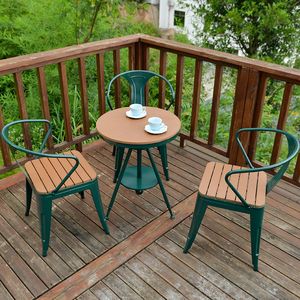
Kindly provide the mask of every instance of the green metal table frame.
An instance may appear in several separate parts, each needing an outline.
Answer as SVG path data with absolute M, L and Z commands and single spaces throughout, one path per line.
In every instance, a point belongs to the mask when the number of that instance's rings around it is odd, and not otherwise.
M 108 209 L 106 215 L 106 219 L 109 220 L 109 215 L 116 199 L 117 193 L 121 184 L 125 187 L 129 189 L 135 190 L 137 194 L 142 194 L 143 191 L 151 188 L 159 184 L 165 203 L 169 211 L 171 220 L 174 218 L 174 213 L 173 213 L 163 184 L 156 165 L 152 155 L 150 149 L 165 145 L 175 139 L 178 134 L 177 134 L 172 137 L 164 141 L 158 143 L 152 144 L 135 145 L 131 144 L 124 144 L 114 143 L 115 146 L 117 146 L 115 178 L 116 183 Z M 137 150 L 137 166 L 128 166 L 128 163 L 131 156 L 133 150 Z M 146 151 L 150 161 L 151 166 L 142 166 L 142 151 Z M 124 162 L 123 159 L 125 149 L 128 149 Z

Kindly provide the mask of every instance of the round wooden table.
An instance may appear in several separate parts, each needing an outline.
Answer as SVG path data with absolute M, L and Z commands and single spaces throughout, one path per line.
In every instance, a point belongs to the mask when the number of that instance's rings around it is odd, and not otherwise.
M 134 190 L 139 194 L 145 190 L 153 187 L 158 184 L 161 190 L 166 204 L 172 218 L 173 214 L 161 179 L 152 155 L 150 151 L 151 148 L 164 146 L 171 141 L 176 138 L 180 130 L 181 123 L 177 116 L 170 112 L 162 109 L 151 107 L 146 107 L 147 115 L 141 119 L 132 119 L 127 117 L 125 112 L 129 110 L 128 106 L 110 111 L 101 116 L 97 121 L 96 128 L 100 135 L 108 142 L 117 146 L 116 169 L 116 184 L 108 209 L 106 216 L 107 219 L 112 208 L 119 188 L 120 184 L 130 189 Z M 167 132 L 160 134 L 151 134 L 145 131 L 145 126 L 148 122 L 148 118 L 156 116 L 162 119 L 164 124 L 168 126 Z M 127 166 L 133 149 L 137 151 L 137 166 Z M 150 160 L 151 167 L 142 165 L 142 150 L 146 151 Z M 127 147 L 128 151 L 124 161 L 122 163 L 124 151 Z

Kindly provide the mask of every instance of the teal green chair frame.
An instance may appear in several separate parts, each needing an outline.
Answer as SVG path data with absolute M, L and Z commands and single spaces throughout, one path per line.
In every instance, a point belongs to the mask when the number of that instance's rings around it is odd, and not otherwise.
M 171 98 L 170 103 L 166 107 L 167 111 L 174 104 L 175 98 L 175 93 L 173 88 L 170 82 L 163 76 L 154 72 L 146 70 L 132 70 L 130 71 L 124 72 L 117 75 L 110 81 L 107 92 L 106 96 L 106 100 L 108 105 L 112 111 L 113 107 L 110 101 L 110 93 L 112 85 L 116 79 L 121 78 L 126 79 L 130 86 L 131 90 L 131 104 L 137 103 L 140 104 L 145 105 L 145 89 L 146 85 L 151 78 L 157 77 L 166 82 L 170 90 L 171 94 Z M 116 182 L 117 178 L 119 174 L 120 168 L 124 153 L 124 151 L 114 146 L 113 155 L 115 155 L 116 153 L 114 182 Z M 166 180 L 169 180 L 168 164 L 167 155 L 167 148 L 165 144 L 164 146 L 158 147 Z
M 242 202 L 242 205 L 232 203 L 201 195 L 198 193 L 191 226 L 189 231 L 187 240 L 184 249 L 184 253 L 188 252 L 194 241 L 198 232 L 203 218 L 207 208 L 209 205 L 234 211 L 245 213 L 250 215 L 251 248 L 253 269 L 258 272 L 258 261 L 260 244 L 260 240 L 264 213 L 264 207 L 251 207 L 229 180 L 231 175 L 236 174 L 256 172 L 273 170 L 279 168 L 279 169 L 271 179 L 267 181 L 266 190 L 267 195 L 283 176 L 286 171 L 291 160 L 296 156 L 299 151 L 299 141 L 292 135 L 284 131 L 278 129 L 264 128 L 244 128 L 237 131 L 235 137 L 238 144 L 242 152 L 247 164 L 250 168 L 238 170 L 232 170 L 225 175 L 225 180 L 228 185 Z M 260 131 L 273 132 L 285 136 L 288 143 L 288 153 L 287 158 L 280 162 L 270 165 L 262 167 L 254 167 L 245 150 L 239 138 L 240 133 L 245 132 L 262 132 Z
M 71 159 L 75 161 L 75 164 L 72 168 L 61 181 L 57 187 L 50 193 L 46 194 L 41 194 L 36 191 L 26 171 L 19 163 L 17 157 L 15 159 L 26 175 L 26 208 L 25 215 L 28 216 L 30 211 L 32 196 L 32 192 L 35 191 L 39 213 L 42 244 L 42 255 L 46 257 L 49 245 L 51 224 L 52 201 L 58 198 L 64 197 L 71 194 L 79 193 L 83 199 L 84 195 L 84 191 L 90 189 L 94 203 L 101 223 L 106 234 L 109 234 L 109 229 L 105 219 L 98 183 L 97 179 L 91 181 L 67 188 L 62 188 L 63 185 L 77 168 L 79 164 L 78 158 L 72 155 L 51 154 L 43 153 L 47 141 L 52 132 L 52 128 L 51 124 L 48 120 L 42 119 L 35 120 L 31 119 L 32 120 L 20 120 L 9 123 L 2 130 L 2 136 L 5 142 L 9 145 L 12 150 L 12 154 L 14 155 L 15 151 L 20 151 L 36 158 L 43 157 L 54 158 Z M 46 124 L 48 128 L 42 143 L 38 151 L 33 151 L 17 145 L 12 142 L 9 138 L 9 130 L 14 126 L 18 124 L 24 124 L 39 123 Z

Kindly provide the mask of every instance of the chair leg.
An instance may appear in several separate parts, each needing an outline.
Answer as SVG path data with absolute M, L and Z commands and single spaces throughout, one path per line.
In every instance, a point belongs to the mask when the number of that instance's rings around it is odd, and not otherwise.
M 42 243 L 42 247 L 43 251 L 42 252 L 42 256 L 47 256 L 47 252 L 48 250 L 50 237 L 51 221 L 52 201 L 52 199 L 40 197 L 38 195 L 37 199 L 40 218 L 40 226 Z
M 187 239 L 183 252 L 186 254 L 191 247 L 195 239 L 197 234 L 203 218 L 205 214 L 207 206 L 207 204 L 205 200 L 201 198 L 202 197 L 198 194 L 194 211 L 191 226 L 188 235 Z
M 27 178 L 26 181 L 26 207 L 25 216 L 28 216 L 29 214 L 30 209 L 31 205 L 32 195 L 32 188 Z
M 165 177 L 168 182 L 169 178 L 169 171 L 168 167 L 167 152 L 167 146 L 166 145 L 162 146 L 158 147 L 158 148 L 161 158 L 163 168 Z
M 260 246 L 260 242 L 261 234 L 263 219 L 264 212 L 264 208 L 261 208 L 257 209 L 253 209 L 250 214 L 250 218 L 251 238 L 251 242 L 252 262 L 254 271 L 258 271 L 258 262 Z
M 84 191 L 80 191 L 82 192 L 79 192 L 81 199 L 84 199 L 85 198 Z
M 109 234 L 109 229 L 104 216 L 104 212 L 103 208 L 98 184 L 97 180 L 96 180 L 91 189 L 91 191 L 94 203 L 95 206 L 101 223 L 104 230 L 106 234 Z

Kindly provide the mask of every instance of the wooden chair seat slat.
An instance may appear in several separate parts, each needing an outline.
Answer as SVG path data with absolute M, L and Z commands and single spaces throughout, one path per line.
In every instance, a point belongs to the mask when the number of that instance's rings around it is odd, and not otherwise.
M 227 173 L 232 170 L 232 166 L 227 164 L 225 165 L 224 165 L 222 173 L 220 180 L 220 184 L 217 192 L 216 197 L 221 199 L 225 198 L 227 193 L 228 187 L 227 182 L 226 184 L 225 177 L 226 173 Z
M 244 174 L 240 174 L 239 183 L 238 182 L 238 187 L 237 189 L 243 198 L 246 198 L 247 190 L 248 187 L 249 173 L 242 173 Z M 240 201 L 238 197 L 236 195 L 235 200 L 236 201 Z
M 233 174 L 230 178 L 231 183 L 232 183 L 235 188 L 238 188 L 239 181 L 242 174 Z M 226 198 L 228 200 L 230 200 L 234 202 L 236 201 L 236 195 L 230 187 L 228 187 Z M 242 168 L 238 166 L 232 166 L 232 170 L 238 170 Z
M 56 187 L 61 181 L 61 178 L 57 172 L 57 171 L 52 165 L 48 158 L 41 158 L 40 161 L 42 164 L 45 170 L 47 170 L 47 171 L 53 182 Z M 64 187 L 66 187 L 65 184 Z
M 265 173 L 259 172 L 258 175 L 257 191 L 256 200 L 256 206 L 259 207 L 264 206 L 266 190 L 267 181 L 267 177 Z
M 37 190 L 41 191 L 41 193 L 47 193 L 46 187 L 44 185 L 41 179 L 35 169 L 31 161 L 25 164 L 25 169 L 27 173 L 30 178 L 30 180 L 32 183 L 33 185 L 33 182 L 36 189 Z
M 84 182 L 86 181 L 95 179 L 97 175 L 95 171 L 83 157 L 79 152 L 79 156 L 77 151 L 72 150 L 71 153 L 73 155 L 77 155 L 75 156 L 79 158 L 80 164 L 78 167 L 78 173 L 81 178 Z
M 223 164 L 219 163 L 215 163 L 215 167 L 214 170 L 210 184 L 208 188 L 207 195 L 211 197 L 215 197 L 218 189 L 221 178 L 222 173 L 223 169 Z
M 47 192 L 51 192 L 55 187 L 54 183 L 53 183 L 51 178 L 48 173 L 48 170 L 45 169 L 43 165 L 39 159 L 32 161 L 32 165 L 33 165 L 36 171 L 44 185 Z M 50 173 L 52 173 L 51 171 Z
M 64 169 L 65 169 L 66 173 L 70 172 L 72 168 L 75 164 L 75 161 L 73 160 L 70 162 L 71 159 L 59 158 L 58 159 L 59 163 L 61 164 Z M 74 185 L 82 183 L 82 181 L 76 172 L 77 171 L 73 172 L 70 178 Z
M 25 168 L 29 176 L 31 181 L 35 188 L 37 192 L 42 194 L 51 192 L 59 185 L 61 181 L 71 169 L 74 163 L 71 159 L 57 158 L 46 158 L 45 157 L 30 161 L 25 164 Z M 70 187 L 75 185 L 84 183 L 96 179 L 96 173 L 85 159 L 80 152 L 74 150 L 74 151 L 62 153 L 65 154 L 71 154 L 77 157 L 80 163 L 76 170 L 65 183 L 62 188 Z
M 219 200 L 236 203 L 242 205 L 240 200 L 227 184 L 225 180 L 225 175 L 231 170 L 235 170 L 242 169 L 242 167 L 228 164 L 209 162 L 206 167 L 199 187 L 199 193 L 204 196 L 213 197 Z M 265 172 L 255 172 L 251 173 L 233 174 L 230 178 L 231 182 L 245 199 L 250 206 L 255 207 L 263 207 L 265 204 L 265 200 L 267 177 Z
M 215 166 L 215 163 L 213 162 L 209 162 L 206 167 L 203 175 L 201 180 L 199 189 L 200 193 L 204 194 L 204 196 L 207 192 L 207 188 L 208 189 Z
M 248 186 L 246 198 L 250 203 L 255 205 L 256 203 L 256 194 L 258 179 L 258 173 L 256 172 L 249 174 Z

